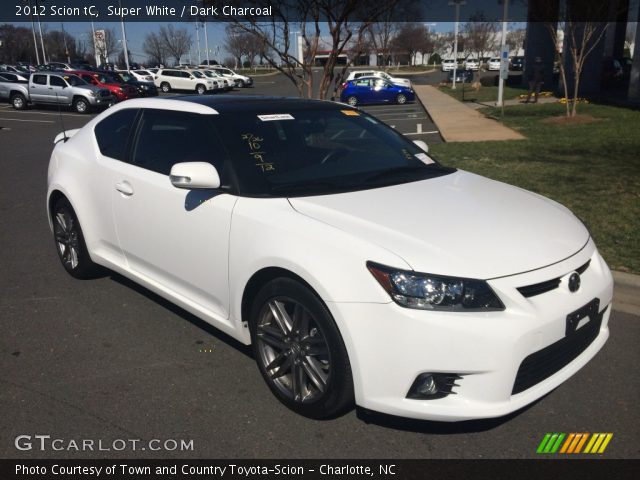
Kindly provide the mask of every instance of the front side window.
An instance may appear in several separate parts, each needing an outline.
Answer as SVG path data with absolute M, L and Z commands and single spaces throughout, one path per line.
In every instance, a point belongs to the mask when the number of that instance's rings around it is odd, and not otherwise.
M 51 76 L 50 79 L 50 84 L 51 86 L 60 87 L 66 87 L 66 84 L 62 78 L 55 76 Z
M 140 167 L 168 176 L 174 164 L 184 162 L 210 162 L 219 170 L 222 179 L 223 161 L 223 156 L 220 149 L 215 140 L 216 135 L 211 126 L 208 115 L 203 115 L 169 111 L 148 109 L 143 114 L 137 140 L 134 147 L 132 163 Z
M 138 111 L 137 109 L 124 109 L 109 116 L 96 125 L 94 131 L 97 142 L 102 155 L 121 161 L 126 161 L 126 149 L 133 122 Z
M 34 75 L 33 78 L 33 83 L 40 85 L 46 85 L 47 83 L 47 76 L 45 75 Z

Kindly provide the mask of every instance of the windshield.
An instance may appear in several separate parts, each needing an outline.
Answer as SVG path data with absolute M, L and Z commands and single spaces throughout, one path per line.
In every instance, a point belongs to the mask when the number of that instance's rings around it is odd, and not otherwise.
M 231 157 L 241 194 L 252 196 L 300 196 L 325 194 L 366 189 L 409 182 L 446 174 L 454 171 L 435 162 L 412 142 L 372 117 L 356 110 L 327 108 L 310 109 L 307 104 L 288 111 L 272 111 L 234 112 L 233 115 L 216 116 L 212 120 L 220 132 Z
M 117 79 L 122 82 L 126 83 L 130 82 L 134 80 L 134 77 L 127 73 L 118 73 L 117 75 Z
M 388 80 L 391 80 L 391 77 L 387 74 L 383 72 L 381 72 L 380 71 L 379 76 Z
M 70 86 L 72 86 L 87 85 L 88 83 L 79 77 L 75 75 L 69 75 L 64 77 L 64 78 Z
M 120 83 L 118 79 L 114 76 L 105 74 L 98 74 L 97 77 L 100 83 L 107 83 L 105 84 L 114 83 Z

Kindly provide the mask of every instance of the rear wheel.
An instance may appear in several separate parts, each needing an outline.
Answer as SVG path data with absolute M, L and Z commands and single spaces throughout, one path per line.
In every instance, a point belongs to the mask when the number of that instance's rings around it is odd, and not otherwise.
M 54 238 L 58 255 L 61 262 L 66 271 L 75 278 L 90 278 L 96 275 L 99 271 L 99 266 L 92 261 L 87 250 L 82 230 L 76 215 L 69 201 L 65 198 L 60 198 L 55 204 L 52 210 L 52 217 L 54 234 Z
M 204 85 L 200 84 L 199 83 L 196 87 L 196 92 L 200 95 L 204 94 L 206 92 L 206 88 Z
M 354 96 L 349 96 L 347 99 L 347 103 L 352 106 L 356 106 L 358 102 L 357 98 Z
M 85 99 L 79 98 L 75 100 L 73 105 L 76 112 L 79 113 L 87 113 L 89 109 L 89 105 L 87 101 Z
M 169 83 L 165 82 L 162 82 L 160 86 L 161 90 L 165 93 L 169 93 L 171 91 L 171 87 Z
M 25 98 L 22 94 L 18 93 L 11 95 L 11 103 L 14 109 L 19 110 L 23 110 L 27 107 L 27 102 Z
M 287 278 L 279 278 L 270 282 L 261 289 L 253 303 L 250 320 L 250 329 L 255 357 L 264 380 L 277 398 L 290 409 L 302 415 L 312 418 L 327 418 L 337 416 L 353 406 L 354 398 L 352 376 L 347 352 L 335 322 L 326 307 L 311 290 L 297 281 Z
M 396 102 L 399 104 L 405 104 L 407 100 L 406 96 L 403 94 L 398 94 L 396 98 Z

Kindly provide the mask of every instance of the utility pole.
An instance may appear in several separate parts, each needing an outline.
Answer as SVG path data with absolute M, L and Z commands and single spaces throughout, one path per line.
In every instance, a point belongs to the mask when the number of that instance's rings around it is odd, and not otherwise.
M 40 38 L 40 42 L 41 46 L 43 61 L 44 64 L 47 64 L 47 62 L 44 44 L 43 37 L 42 28 L 40 20 L 40 19 L 39 15 L 37 20 Z M 38 0 L 35 1 L 36 6 L 36 10 L 38 6 Z

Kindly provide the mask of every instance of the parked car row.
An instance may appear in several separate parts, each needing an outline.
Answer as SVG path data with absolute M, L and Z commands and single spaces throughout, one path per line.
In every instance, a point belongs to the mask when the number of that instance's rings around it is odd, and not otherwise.
M 457 63 L 452 59 L 443 59 L 441 65 L 441 72 L 447 72 L 456 69 L 461 69 L 475 71 L 479 71 L 480 67 L 482 63 L 476 59 L 472 58 L 466 58 L 462 63 Z M 500 70 L 501 61 L 499 57 L 491 57 L 486 62 L 486 68 L 490 71 L 496 71 Z M 510 70 L 522 70 L 524 65 L 524 57 L 511 57 L 509 66 Z

